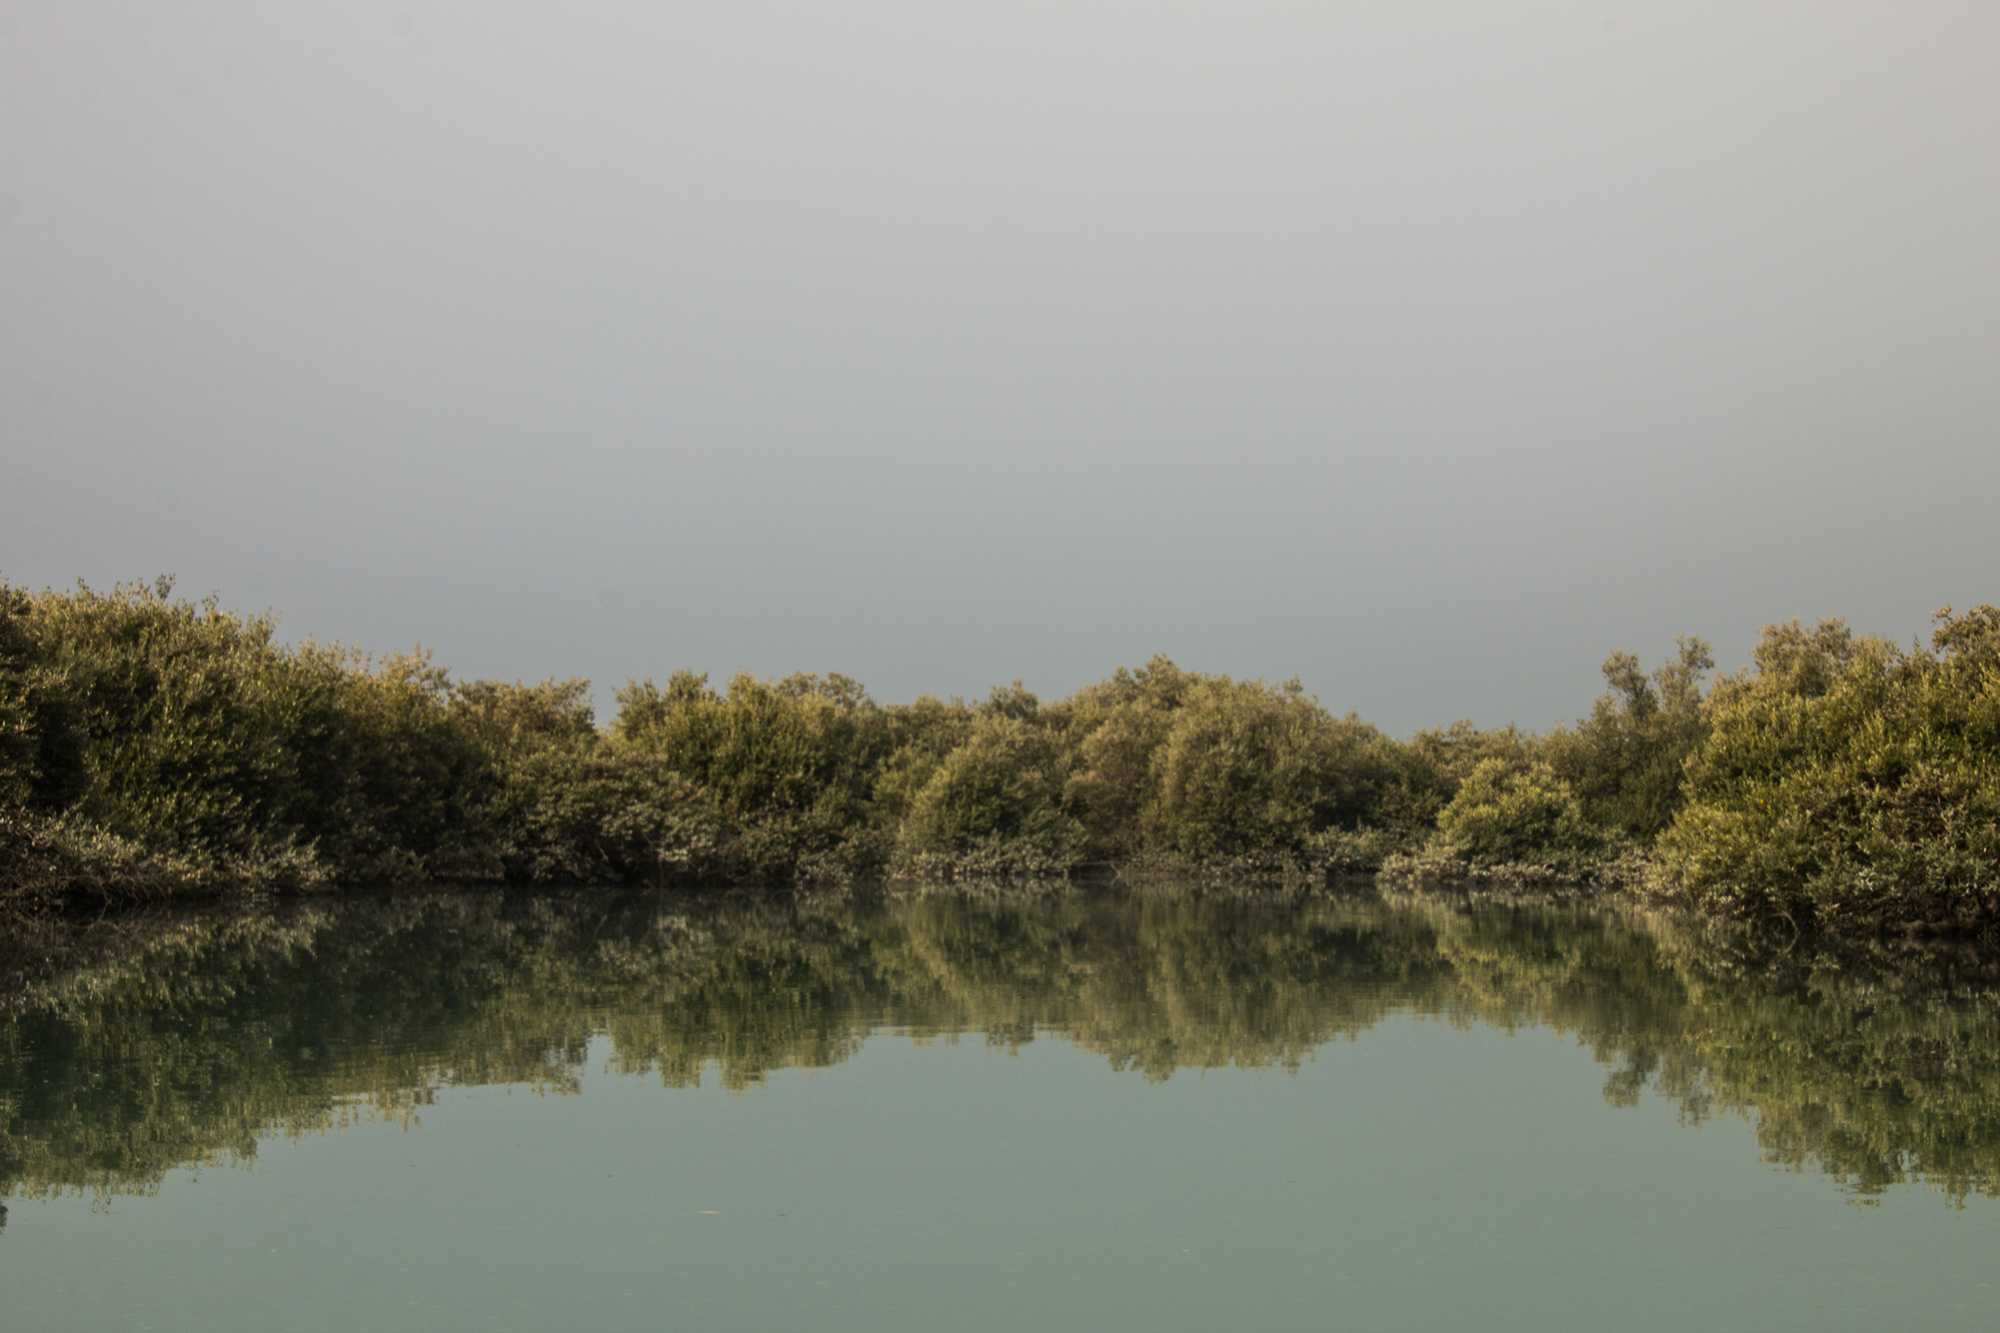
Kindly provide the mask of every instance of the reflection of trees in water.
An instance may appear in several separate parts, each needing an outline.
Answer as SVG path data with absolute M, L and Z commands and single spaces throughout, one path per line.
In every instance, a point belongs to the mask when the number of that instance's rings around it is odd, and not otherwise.
M 0 1193 L 148 1191 L 169 1168 L 251 1158 L 260 1135 L 317 1133 L 361 1117 L 415 1118 L 441 1087 L 501 1082 L 571 1092 L 593 1033 L 608 1037 L 614 1069 L 690 1086 L 707 1073 L 740 1090 L 778 1068 L 834 1065 L 884 1025 L 929 1041 L 975 1032 L 1002 1046 L 1053 1033 L 1151 1080 L 1188 1068 L 1297 1065 L 1330 1039 L 1356 1036 L 1391 1013 L 1573 1033 L 1607 1067 L 1606 1098 L 1628 1105 L 1650 1086 L 1678 1100 L 1689 1122 L 1736 1110 L 1752 1114 L 1769 1160 L 1827 1170 L 1865 1194 L 1914 1179 L 1953 1194 L 2000 1192 L 2000 983 L 1992 966 L 1947 956 L 1744 959 L 1652 919 L 1581 911 L 1322 894 L 1268 897 L 1150 891 L 985 900 L 962 895 L 724 899 L 629 893 L 385 897 L 245 912 L 146 914 L 13 939 L 0 1033 Z

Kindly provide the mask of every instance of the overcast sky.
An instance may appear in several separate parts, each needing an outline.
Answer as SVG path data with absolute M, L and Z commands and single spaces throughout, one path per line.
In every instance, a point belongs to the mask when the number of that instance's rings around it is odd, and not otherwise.
M 0 3 L 0 575 L 34 587 L 177 573 L 181 591 L 282 612 L 285 632 L 391 650 L 421 640 L 461 676 L 593 676 L 603 703 L 626 676 L 841 669 L 889 701 L 1022 679 L 1050 697 L 1163 651 L 1191 669 L 1288 678 L 1399 733 L 1460 716 L 1539 727 L 1587 710 L 1612 647 L 1660 659 L 1678 631 L 1706 634 L 1734 666 L 1767 620 L 1832 615 L 1907 639 L 1938 605 L 2000 598 L 2000 5 L 1930 3 L 1000 3 L 198 3 Z

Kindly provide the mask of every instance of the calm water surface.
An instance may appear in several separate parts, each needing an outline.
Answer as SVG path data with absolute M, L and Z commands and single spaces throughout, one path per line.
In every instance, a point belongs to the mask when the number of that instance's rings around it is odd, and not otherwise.
M 0 1324 L 9 1329 L 1147 1329 L 1992 1328 L 2000 1325 L 2000 978 L 1980 956 L 1743 952 L 1630 916 L 1343 895 L 1075 892 L 1009 901 L 943 894 L 760 901 L 623 893 L 429 896 L 127 918 L 11 940 L 0 1039 Z

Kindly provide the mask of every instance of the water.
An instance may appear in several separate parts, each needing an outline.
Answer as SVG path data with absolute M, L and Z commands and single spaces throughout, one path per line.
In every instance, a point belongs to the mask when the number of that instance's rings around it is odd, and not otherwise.
M 13 1195 L 0 1243 L 0 1319 L 11 1329 L 1080 1328 L 1992 1328 L 2000 1318 L 2000 1035 L 1994 969 L 1980 957 L 1743 953 L 1634 917 L 1375 897 L 1155 891 L 994 900 L 941 894 L 753 901 L 637 894 L 411 896 L 251 912 L 162 913 L 15 940 L 0 1051 L 0 1183 Z

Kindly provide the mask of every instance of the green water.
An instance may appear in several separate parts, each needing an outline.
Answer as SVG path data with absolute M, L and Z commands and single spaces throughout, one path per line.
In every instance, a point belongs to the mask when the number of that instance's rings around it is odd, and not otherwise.
M 13 1329 L 1078 1328 L 1990 1328 L 2000 1324 L 2000 980 L 1980 956 L 1744 952 L 1633 917 L 1342 895 L 1243 895 L 1158 891 L 991 900 L 941 894 L 762 901 L 623 894 L 438 896 L 131 918 L 13 940 L 0 1045 L 1 1326 Z

